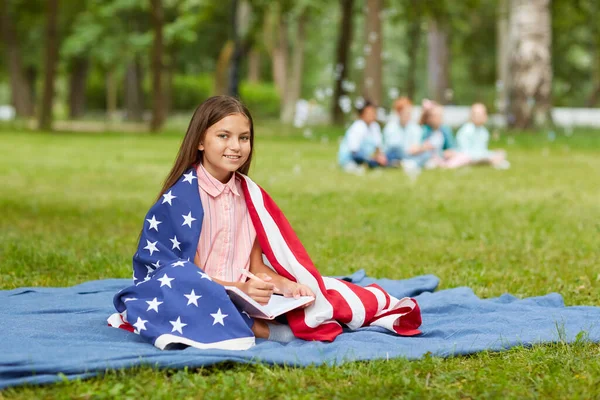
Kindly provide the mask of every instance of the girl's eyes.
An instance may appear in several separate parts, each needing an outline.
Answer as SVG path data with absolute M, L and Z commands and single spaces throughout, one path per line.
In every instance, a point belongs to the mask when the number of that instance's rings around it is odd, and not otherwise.
M 226 134 L 218 134 L 217 137 L 223 139 L 227 139 L 228 135 Z M 240 140 L 245 141 L 249 141 L 250 137 L 248 136 L 242 136 L 241 135 Z

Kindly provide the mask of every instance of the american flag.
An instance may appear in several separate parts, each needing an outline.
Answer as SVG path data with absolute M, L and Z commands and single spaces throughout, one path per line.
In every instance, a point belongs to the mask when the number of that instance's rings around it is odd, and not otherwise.
M 193 263 L 204 215 L 199 195 L 195 168 L 190 168 L 157 202 L 147 214 L 137 251 L 133 259 L 133 284 L 115 295 L 114 302 L 117 312 L 108 318 L 109 325 L 135 332 L 161 349 L 191 346 L 199 348 L 246 349 L 254 345 L 254 337 L 250 329 L 253 322 L 247 314 L 238 311 L 228 297 L 223 287 L 215 282 Z M 237 174 L 236 179 L 240 179 L 251 218 L 255 228 L 265 263 L 279 274 L 293 281 L 307 285 L 316 295 L 315 302 L 309 307 L 292 311 L 286 314 L 291 329 L 296 337 L 307 340 L 331 341 L 342 332 L 344 326 L 354 330 L 366 326 L 381 326 L 399 335 L 408 336 L 420 334 L 421 315 L 417 302 L 411 298 L 396 299 L 377 285 L 361 287 L 345 281 L 321 276 L 282 212 L 266 192 L 245 175 Z

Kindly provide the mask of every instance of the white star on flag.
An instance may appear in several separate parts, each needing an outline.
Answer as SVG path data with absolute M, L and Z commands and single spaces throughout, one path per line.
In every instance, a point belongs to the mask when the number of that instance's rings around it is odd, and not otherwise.
M 157 249 L 156 245 L 158 241 L 152 242 L 149 241 L 149 240 L 145 240 L 147 241 L 147 245 L 143 248 L 149 250 L 151 256 L 152 256 L 154 251 L 155 251 L 159 252 L 158 247 Z
M 169 321 L 173 326 L 171 333 L 176 331 L 180 333 L 180 334 L 184 334 L 182 332 L 182 328 L 188 324 L 186 324 L 181 322 L 180 317 L 178 317 L 176 321 Z
M 185 262 L 180 260 L 176 262 L 171 264 L 172 267 L 185 266 Z
M 210 314 L 214 319 L 213 325 L 220 323 L 223 327 L 224 325 L 224 317 L 225 319 L 228 315 L 227 314 L 223 314 L 221 313 L 221 309 L 219 308 L 217 313 L 214 313 Z
M 147 272 L 150 273 L 154 271 L 154 270 L 151 266 L 147 265 L 144 266 L 147 268 Z
M 201 271 L 199 271 L 197 272 L 201 275 L 201 279 L 207 279 L 211 281 L 213 280 L 205 273 Z
M 187 225 L 191 228 L 191 223 L 197 219 L 195 218 L 193 218 L 190 211 L 186 217 L 186 215 L 182 215 L 183 219 L 184 217 L 184 221 L 182 225 L 182 226 Z
M 197 308 L 198 306 L 197 300 L 203 296 L 199 295 L 196 295 L 194 289 L 192 289 L 191 293 L 187 294 L 184 294 L 184 295 L 188 300 L 188 301 L 187 305 L 194 304 Z
M 193 183 L 193 179 L 197 179 L 196 178 L 193 174 L 193 172 L 191 172 L 187 174 L 184 174 L 184 178 L 183 182 L 189 182 L 191 184 Z
M 181 248 L 178 246 L 182 243 L 180 242 L 179 242 L 175 234 L 174 238 L 171 238 L 170 240 L 172 243 L 173 244 L 172 249 L 174 249 L 176 248 L 181 251 Z
M 147 320 L 143 320 L 139 317 L 138 316 L 136 323 L 133 324 L 134 327 L 139 331 L 146 330 L 145 323 L 149 322 Z
M 172 196 L 172 191 L 167 192 L 169 193 L 163 194 L 163 200 L 161 204 L 168 203 L 171 207 L 172 205 L 172 200 L 178 196 Z
M 126 298 L 125 297 L 124 302 L 135 301 L 133 300 L 138 300 L 137 298 L 133 297 L 128 297 L 130 298 Z
M 165 272 L 165 275 L 158 279 L 157 280 L 161 282 L 160 288 L 161 287 L 166 285 L 170 288 L 172 288 L 171 283 L 174 279 L 175 278 L 169 278 L 167 274 Z
M 158 225 L 162 223 L 162 221 L 159 221 L 155 219 L 155 215 L 153 215 L 151 219 L 146 219 L 146 221 L 150 223 L 150 225 L 149 230 L 154 229 L 158 232 Z
M 160 262 L 158 259 L 156 263 L 152 263 L 150 264 L 156 268 L 160 268 L 161 264 L 160 266 Z
M 158 314 L 158 306 L 161 304 L 163 304 L 163 302 L 158 302 L 156 297 L 151 301 L 146 301 L 146 302 L 149 306 L 147 310 L 148 311 L 153 310 L 157 312 Z

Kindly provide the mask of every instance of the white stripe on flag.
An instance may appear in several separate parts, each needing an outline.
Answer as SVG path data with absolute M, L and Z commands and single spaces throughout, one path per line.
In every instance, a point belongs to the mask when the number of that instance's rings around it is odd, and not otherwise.
M 275 257 L 281 266 L 283 267 L 300 282 L 306 285 L 315 293 L 316 297 L 314 304 L 308 307 L 304 310 L 305 317 L 304 318 L 307 326 L 314 328 L 324 323 L 331 322 L 333 315 L 333 307 L 329 302 L 325 296 L 320 290 L 318 283 L 314 276 L 299 263 L 285 241 L 277 225 L 265 207 L 261 191 L 259 187 L 249 178 L 243 175 L 246 181 L 252 202 L 257 212 L 266 234 L 266 236 Z
M 352 320 L 346 324 L 351 329 L 357 329 L 364 325 L 366 314 L 365 307 L 359 296 L 350 289 L 347 285 L 335 278 L 323 277 L 323 280 L 327 289 L 335 290 L 340 293 L 352 311 Z
M 374 295 L 377 299 L 378 305 L 376 316 L 385 308 L 386 304 L 386 297 L 382 290 L 376 287 L 365 287 L 363 288 L 367 290 L 374 294 Z
M 162 350 L 168 349 L 169 345 L 174 344 L 182 344 L 201 349 L 211 349 L 234 350 L 247 350 L 255 345 L 255 336 L 231 339 L 210 343 L 203 343 L 192 340 L 185 337 L 182 337 L 170 334 L 162 334 L 154 341 L 154 346 Z

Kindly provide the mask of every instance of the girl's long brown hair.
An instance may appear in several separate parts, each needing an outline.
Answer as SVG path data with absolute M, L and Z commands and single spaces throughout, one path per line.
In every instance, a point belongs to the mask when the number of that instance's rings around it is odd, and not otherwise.
M 254 136 L 253 121 L 249 110 L 242 104 L 240 100 L 230 96 L 215 96 L 208 99 L 197 107 L 193 115 L 173 166 L 164 182 L 161 190 L 157 198 L 157 201 L 167 190 L 167 189 L 174 185 L 183 173 L 192 166 L 203 161 L 203 152 L 198 149 L 199 145 L 204 139 L 208 128 L 227 116 L 234 114 L 242 114 L 248 119 L 250 128 L 250 153 L 247 160 L 237 171 L 243 174 L 247 175 L 251 164 L 254 147 Z

